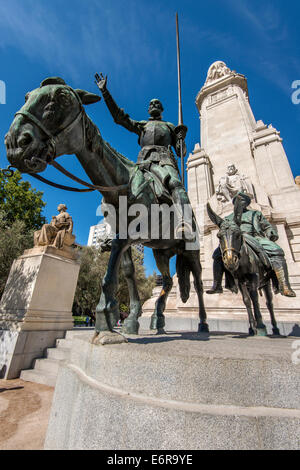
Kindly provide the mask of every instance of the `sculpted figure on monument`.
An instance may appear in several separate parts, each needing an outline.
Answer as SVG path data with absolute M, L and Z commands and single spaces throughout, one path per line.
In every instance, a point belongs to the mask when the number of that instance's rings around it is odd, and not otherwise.
M 187 128 L 183 125 L 177 127 L 171 123 L 167 122 L 162 119 L 162 113 L 164 109 L 161 102 L 157 99 L 152 99 L 149 105 L 148 112 L 150 116 L 147 121 L 136 121 L 132 119 L 122 109 L 118 107 L 107 88 L 107 77 L 100 76 L 96 74 L 97 85 L 101 92 L 108 108 L 115 122 L 130 131 L 138 135 L 138 142 L 141 147 L 137 160 L 137 164 L 140 170 L 150 172 L 155 182 L 156 193 L 159 200 L 166 190 L 171 197 L 177 211 L 178 223 L 178 234 L 180 238 L 191 240 L 192 236 L 192 229 L 184 218 L 184 205 L 191 205 L 188 196 L 182 183 L 178 167 L 172 148 L 173 147 L 178 157 L 180 156 L 180 146 L 183 141 L 183 155 L 186 156 L 186 146 L 184 140 L 186 136 Z M 141 183 L 135 180 L 135 185 L 138 189 Z
M 207 84 L 210 82 L 214 81 L 223 77 L 230 74 L 232 72 L 231 71 L 226 65 L 223 61 L 216 61 L 210 66 L 205 84 Z
M 239 228 L 243 236 L 245 243 L 258 258 L 263 267 L 268 271 L 273 271 L 276 276 L 275 280 L 278 285 L 278 289 L 281 294 L 288 297 L 296 297 L 295 293 L 291 288 L 289 280 L 288 270 L 284 252 L 280 246 L 275 243 L 278 239 L 278 235 L 277 231 L 263 215 L 260 211 L 247 209 L 251 202 L 251 200 L 249 196 L 240 191 L 233 199 L 234 204 L 237 198 L 240 202 L 241 210 Z M 212 289 L 206 292 L 209 294 L 222 293 L 222 279 L 225 268 L 223 261 L 224 254 L 219 246 L 213 254 L 214 264 L 214 281 Z M 234 212 L 223 219 L 229 224 L 235 225 L 236 213 Z M 233 284 L 228 281 L 228 288 L 232 288 Z M 232 232 L 230 237 L 234 238 Z
M 75 237 L 72 233 L 73 229 L 73 224 L 72 217 L 66 212 L 67 208 L 65 204 L 60 204 L 57 209 L 59 213 L 57 216 L 53 216 L 50 224 L 44 224 L 41 230 L 34 232 L 34 246 L 50 246 L 54 247 L 58 249 L 63 249 L 64 246 L 70 246 L 75 242 Z
M 226 175 L 220 179 L 219 184 L 216 191 L 217 198 L 221 203 L 231 202 L 232 198 L 239 192 L 243 192 L 253 196 L 253 190 L 245 175 L 240 174 L 234 163 L 230 163 L 227 168 Z

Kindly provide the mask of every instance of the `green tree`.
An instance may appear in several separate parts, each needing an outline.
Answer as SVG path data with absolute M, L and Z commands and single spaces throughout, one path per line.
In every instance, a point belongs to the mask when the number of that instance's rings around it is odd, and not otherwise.
M 30 249 L 33 245 L 33 230 L 27 230 L 24 222 L 19 220 L 14 221 L 10 226 L 7 226 L 5 214 L 0 211 L 0 298 L 2 296 L 12 263 L 18 257 L 23 253 L 25 249 Z
M 135 267 L 135 275 L 137 283 L 138 289 L 142 304 L 152 295 L 152 291 L 155 285 L 155 280 L 152 276 L 146 277 L 144 264 L 143 263 L 143 255 L 133 248 L 132 249 L 132 256 Z M 118 295 L 118 299 L 120 304 L 120 308 L 124 311 L 129 311 L 129 294 L 126 279 L 121 269 L 120 268 L 119 282 Z
M 42 199 L 43 193 L 32 188 L 29 182 L 23 181 L 20 172 L 16 171 L 11 178 L 3 175 L 0 171 L 0 211 L 4 213 L 3 217 L 7 227 L 12 226 L 13 223 L 18 220 L 23 222 L 27 230 L 38 230 L 46 221 L 45 217 L 41 214 L 46 204 Z
M 110 252 L 103 253 L 99 250 L 93 247 L 83 247 L 80 251 L 80 259 L 81 265 L 75 294 L 73 312 L 78 306 L 83 314 L 87 311 L 95 311 L 95 309 L 100 297 L 102 281 L 105 274 Z
M 6 177 L 0 171 L 0 297 L 2 296 L 12 263 L 18 257 L 26 250 L 33 247 L 33 232 L 41 227 L 46 221 L 42 214 L 42 210 L 46 204 L 42 200 L 43 193 L 32 188 L 29 182 L 23 181 L 20 173 L 17 170 L 11 178 Z
M 102 281 L 106 272 L 108 261 L 111 253 L 102 251 L 93 247 L 84 247 L 81 251 L 81 266 L 75 295 L 73 311 L 79 307 L 83 314 L 87 311 L 91 312 L 95 310 L 101 294 L 101 289 Z M 146 301 L 151 296 L 155 281 L 153 276 L 146 277 L 144 267 L 142 263 L 142 256 L 133 249 L 132 251 L 136 277 L 138 288 L 142 303 Z M 129 312 L 129 297 L 126 279 L 120 268 L 119 285 L 117 296 L 121 311 Z

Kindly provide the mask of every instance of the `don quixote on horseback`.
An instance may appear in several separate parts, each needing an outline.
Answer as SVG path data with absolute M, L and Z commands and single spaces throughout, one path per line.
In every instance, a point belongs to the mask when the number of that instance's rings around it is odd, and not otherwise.
M 150 328 L 155 332 L 163 330 L 165 323 L 164 311 L 167 298 L 173 284 L 169 268 L 169 259 L 177 254 L 176 267 L 182 302 L 188 301 L 190 290 L 190 276 L 192 272 L 199 303 L 199 331 L 208 331 L 203 296 L 199 247 L 194 214 L 188 221 L 184 216 L 184 206 L 189 206 L 189 201 L 180 177 L 172 147 L 178 155 L 182 152 L 186 130 L 182 124 L 176 127 L 162 120 L 162 106 L 159 100 L 151 100 L 149 110 L 149 121 L 134 121 L 119 111 L 106 88 L 106 79 L 97 76 L 105 101 L 116 122 L 125 126 L 132 125 L 142 148 L 136 164 L 112 148 L 102 137 L 97 127 L 86 114 L 84 106 L 98 102 L 101 97 L 83 90 L 70 88 L 61 78 L 55 77 L 45 79 L 38 88 L 26 94 L 26 103 L 16 114 L 5 139 L 8 159 L 12 167 L 57 187 L 74 191 L 79 190 L 50 182 L 40 175 L 51 164 L 66 175 L 86 186 L 81 192 L 96 190 L 103 194 L 106 203 L 116 210 L 116 236 L 111 243 L 111 253 L 106 274 L 103 281 L 101 296 L 96 311 L 96 322 L 93 342 L 101 344 L 127 342 L 126 338 L 113 330 L 119 318 L 119 310 L 116 296 L 120 263 L 125 273 L 130 295 L 130 313 L 123 326 L 123 333 L 137 335 L 139 327 L 138 319 L 142 312 L 142 308 L 135 280 L 131 251 L 131 244 L 142 243 L 153 250 L 157 266 L 163 276 L 163 285 L 152 316 Z M 119 200 L 126 197 L 128 211 L 127 228 L 134 219 L 134 204 L 142 205 L 147 211 L 146 223 L 138 240 L 126 229 L 127 237 L 120 236 L 120 232 L 124 233 L 124 227 L 120 227 Z M 91 182 L 87 183 L 76 177 L 61 167 L 55 159 L 67 154 L 76 156 Z M 174 214 L 170 219 L 169 236 L 165 236 L 162 217 L 154 220 L 151 216 L 151 206 L 162 203 L 175 207 Z M 153 237 L 153 231 L 160 236 Z

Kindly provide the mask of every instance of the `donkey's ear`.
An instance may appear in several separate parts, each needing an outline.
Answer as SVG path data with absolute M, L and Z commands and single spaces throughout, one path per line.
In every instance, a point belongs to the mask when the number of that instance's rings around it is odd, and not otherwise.
M 240 226 L 242 221 L 243 207 L 241 199 L 237 196 L 235 199 L 234 204 L 234 220 L 237 225 Z
M 207 203 L 207 211 L 210 218 L 213 223 L 219 227 L 220 227 L 223 221 L 223 219 L 214 212 L 211 207 L 209 203 Z
M 75 90 L 75 91 L 79 96 L 83 104 L 86 105 L 93 104 L 101 100 L 101 97 L 98 95 L 91 93 L 88 92 L 84 90 L 78 89 Z

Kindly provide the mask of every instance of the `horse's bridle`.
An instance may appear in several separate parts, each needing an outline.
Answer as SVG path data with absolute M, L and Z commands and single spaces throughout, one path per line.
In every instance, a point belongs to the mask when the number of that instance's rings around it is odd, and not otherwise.
M 223 250 L 221 250 L 222 254 L 222 258 L 223 258 L 225 254 L 229 251 L 233 251 L 238 257 L 239 259 L 240 255 L 240 252 L 234 248 L 226 248 Z
M 82 189 L 65 186 L 53 182 L 35 173 L 28 173 L 33 177 L 51 186 L 61 189 L 76 192 L 89 192 L 97 190 L 102 192 L 115 191 L 121 191 L 128 188 L 130 183 L 116 186 L 101 186 L 88 183 L 82 180 L 63 168 L 62 166 L 55 161 L 56 153 L 56 143 L 60 135 L 64 132 L 72 130 L 81 118 L 82 119 L 83 141 L 81 151 L 82 151 L 86 143 L 85 118 L 86 114 L 79 95 L 71 87 L 67 87 L 75 96 L 80 106 L 80 110 L 74 120 L 62 129 L 54 136 L 42 123 L 42 122 L 33 115 L 27 111 L 18 111 L 15 116 L 20 115 L 32 122 L 48 137 L 48 148 L 52 147 L 52 154 L 48 158 L 47 163 L 51 165 L 68 177 L 77 182 L 85 186 L 90 189 Z M 12 177 L 14 173 L 12 169 L 14 165 L 9 165 L 8 168 L 0 171 L 6 176 Z M 36 157 L 35 160 L 44 163 L 44 161 Z

